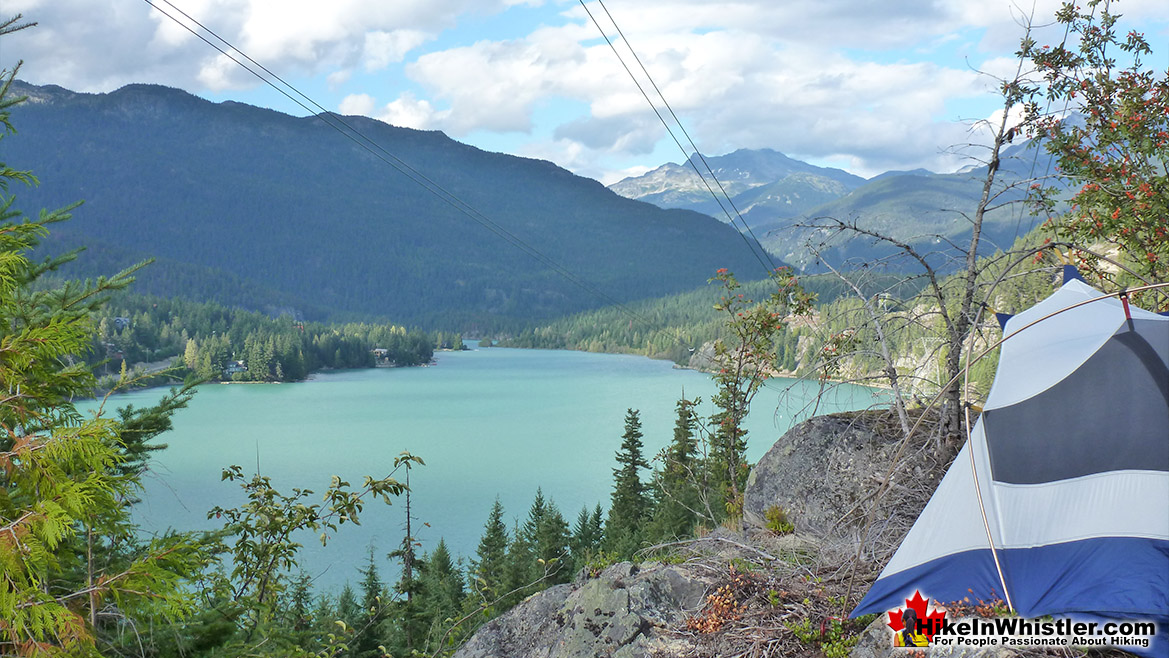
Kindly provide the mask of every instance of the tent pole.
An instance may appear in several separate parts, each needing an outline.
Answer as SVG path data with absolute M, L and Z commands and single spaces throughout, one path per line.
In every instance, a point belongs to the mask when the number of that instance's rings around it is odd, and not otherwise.
M 969 449 L 970 463 L 975 489 L 976 496 L 992 556 L 1000 582 L 1003 588 L 1003 593 L 1009 609 L 1013 614 L 1015 610 L 1006 582 L 1004 574 L 989 524 L 980 487 L 974 452 L 974 444 L 970 431 L 971 427 L 969 405 L 965 409 L 967 441 Z
M 1009 591 L 990 527 L 981 491 L 975 456 L 975 446 L 972 435 L 972 423 L 970 413 L 970 404 L 966 403 L 963 407 L 967 440 L 971 471 L 975 489 L 975 493 L 991 553 L 1008 608 L 1013 613 L 1015 609 Z M 967 356 L 974 354 L 974 337 L 980 325 L 985 305 L 981 305 L 977 313 L 972 328 L 967 338 Z M 969 363 L 963 370 L 963 397 L 970 391 L 970 372 L 971 368 Z

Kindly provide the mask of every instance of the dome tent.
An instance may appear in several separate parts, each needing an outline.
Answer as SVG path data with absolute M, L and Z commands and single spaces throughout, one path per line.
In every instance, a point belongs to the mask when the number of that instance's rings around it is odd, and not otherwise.
M 1103 295 L 1079 279 L 1071 279 L 1047 299 L 1006 321 L 998 369 L 982 415 L 932 497 L 895 554 L 853 614 L 857 615 L 896 609 L 917 591 L 939 602 L 1007 597 L 1017 613 L 1026 618 L 1054 615 L 1089 620 L 1127 619 L 1157 621 L 1158 632 L 1149 649 L 1124 647 L 1146 656 L 1169 657 L 1169 319 Z

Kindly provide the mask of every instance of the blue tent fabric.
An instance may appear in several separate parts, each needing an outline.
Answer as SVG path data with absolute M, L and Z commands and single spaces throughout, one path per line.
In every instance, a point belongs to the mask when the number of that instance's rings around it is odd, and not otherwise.
M 1147 611 L 1165 607 L 1169 591 L 1169 571 L 1165 570 L 1169 554 L 1169 542 L 1134 538 L 1096 538 L 1081 541 L 1024 549 L 1006 549 L 997 551 L 1003 568 L 1017 576 L 1008 581 L 1013 593 L 1035 593 L 1014 602 L 1021 617 L 1032 617 L 1050 614 L 1041 610 L 1059 609 L 1068 612 L 1108 613 L 1115 617 L 1146 617 Z M 857 615 L 896 609 L 917 590 L 943 605 L 968 599 L 972 602 L 1003 600 L 1003 593 L 990 548 L 967 551 L 933 560 L 886 578 L 879 579 L 856 610 Z M 1106 592 L 1109 601 L 1104 609 L 1101 595 Z
M 916 591 L 938 602 L 1004 599 L 1003 582 L 1018 613 L 1024 617 L 1053 616 L 1158 622 L 1158 635 L 1149 648 L 1123 647 L 1140 655 L 1169 658 L 1169 318 L 1133 307 L 1127 315 L 1121 301 L 1106 297 L 1075 277 L 1046 300 L 1006 321 L 998 371 L 980 419 L 916 523 L 854 614 L 881 612 L 899 607 Z
M 1073 280 L 1078 280 L 1082 282 L 1084 281 L 1082 275 L 1076 267 L 1072 265 L 1064 265 L 1062 273 L 1063 275 L 1063 283 L 1067 283 Z

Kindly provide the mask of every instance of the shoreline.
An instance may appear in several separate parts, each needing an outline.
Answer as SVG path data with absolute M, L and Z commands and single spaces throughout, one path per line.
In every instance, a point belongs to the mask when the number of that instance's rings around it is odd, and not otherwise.
M 322 368 L 309 373 L 304 379 L 292 381 L 262 381 L 210 380 L 202 382 L 198 385 L 261 385 L 305 383 L 313 380 L 315 376 L 322 373 L 379 369 L 388 369 L 422 367 L 432 367 L 437 365 L 437 361 L 432 358 L 428 363 L 414 365 L 378 364 L 373 366 L 353 368 Z M 101 401 L 107 398 L 112 399 L 117 396 L 128 393 L 166 387 L 181 386 L 186 382 L 182 379 L 171 376 L 171 381 L 148 383 L 142 383 L 122 388 L 97 389 L 93 396 L 85 399 L 92 401 Z M 148 379 L 167 376 L 165 370 L 151 373 L 145 373 L 141 376 Z M 441 351 L 449 352 L 458 351 L 446 349 Z

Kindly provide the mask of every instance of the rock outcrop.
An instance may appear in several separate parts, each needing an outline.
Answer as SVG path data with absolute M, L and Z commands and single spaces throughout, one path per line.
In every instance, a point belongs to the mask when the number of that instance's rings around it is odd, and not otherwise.
M 809 623 L 819 623 L 833 603 L 824 583 L 804 578 L 817 560 L 840 564 L 853 558 L 858 540 L 864 534 L 868 564 L 879 564 L 894 549 L 926 503 L 947 465 L 944 449 L 927 430 L 903 446 L 901 425 L 890 411 L 839 414 L 814 418 L 796 427 L 783 436 L 753 470 L 745 494 L 745 515 L 748 525 L 765 526 L 768 507 L 783 507 L 798 533 L 782 537 L 753 530 L 731 535 L 722 527 L 685 548 L 702 560 L 670 565 L 620 563 L 594 577 L 554 587 L 534 595 L 482 628 L 455 654 L 456 658 L 583 658 L 590 657 L 653 658 L 724 655 L 723 638 L 673 633 L 704 606 L 723 568 L 738 561 L 755 564 L 770 580 L 766 594 L 745 592 L 737 604 L 753 610 L 752 623 L 786 613 L 783 597 L 798 591 L 796 611 Z M 878 619 L 854 651 L 852 658 L 895 658 L 888 629 Z M 793 633 L 787 623 L 776 623 L 772 629 L 778 638 Z M 796 656 L 814 655 L 817 645 L 803 642 Z M 1006 658 L 997 653 L 963 654 L 963 658 Z M 889 484 L 878 499 L 873 495 L 888 478 Z M 895 457 L 908 466 L 889 470 Z
M 866 546 L 881 552 L 897 545 L 919 514 L 944 473 L 948 461 L 924 430 L 902 449 L 902 429 L 891 411 L 873 412 L 846 413 L 815 417 L 791 429 L 774 445 L 752 470 L 745 494 L 745 515 L 747 522 L 764 527 L 767 510 L 773 506 L 784 509 L 797 531 L 831 542 L 855 543 L 867 528 Z M 890 471 L 890 464 L 900 450 L 903 467 Z M 890 482 L 879 499 L 874 496 L 891 472 Z
M 689 362 L 686 364 L 688 368 L 704 372 L 713 372 L 717 370 L 716 363 L 716 355 L 713 341 L 708 341 L 702 345 L 699 349 L 692 353 Z
M 553 587 L 538 593 L 483 627 L 455 654 L 455 658 L 584 658 L 603 657 L 632 658 L 658 654 L 678 654 L 681 641 L 671 638 L 666 631 L 677 626 L 686 615 L 701 607 L 708 586 L 707 577 L 693 572 L 682 565 L 647 564 L 640 567 L 625 562 L 610 567 L 596 577 Z

